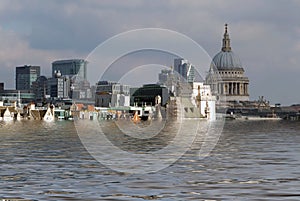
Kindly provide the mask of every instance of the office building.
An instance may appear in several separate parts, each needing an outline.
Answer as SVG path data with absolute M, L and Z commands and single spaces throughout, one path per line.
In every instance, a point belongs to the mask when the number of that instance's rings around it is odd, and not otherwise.
M 40 102 L 45 100 L 48 94 L 47 91 L 48 93 L 48 88 L 47 84 L 48 80 L 45 76 L 40 76 L 40 78 L 39 76 L 35 82 L 33 82 L 33 91 L 35 95 L 35 98 L 37 102 Z
M 134 104 L 134 105 L 143 106 L 146 104 L 147 105 L 155 106 L 155 98 L 159 95 L 161 98 L 161 102 L 162 106 L 165 106 L 167 103 L 169 99 L 170 95 L 169 90 L 164 86 L 163 86 L 156 84 L 146 84 L 134 91 L 131 97 Z
M 97 83 L 96 90 L 96 96 L 95 105 L 99 107 L 112 107 L 129 106 L 130 104 L 130 89 L 128 85 L 123 85 L 119 83 L 115 82 L 107 81 L 100 81 Z
M 62 76 L 60 72 L 59 71 L 53 76 L 55 77 L 50 78 L 47 80 L 48 94 L 49 94 L 51 98 L 58 99 L 70 98 L 69 97 L 70 89 L 70 80 L 68 76 Z
M 40 75 L 40 66 L 34 66 L 28 65 L 30 66 L 25 65 L 25 66 L 16 67 L 16 90 L 32 90 L 33 86 L 32 85 Z
M 174 68 L 175 72 L 177 72 L 179 77 L 182 82 L 188 82 L 190 83 L 194 82 L 195 78 L 195 67 L 186 60 L 181 58 L 177 58 L 179 59 L 174 59 Z
M 58 60 L 53 62 L 52 65 L 52 75 L 55 75 L 56 72 L 60 71 L 61 75 L 64 76 L 68 76 L 73 77 L 71 76 L 77 75 L 83 79 L 87 79 L 87 61 L 86 61 L 82 59 L 71 59 L 69 60 Z

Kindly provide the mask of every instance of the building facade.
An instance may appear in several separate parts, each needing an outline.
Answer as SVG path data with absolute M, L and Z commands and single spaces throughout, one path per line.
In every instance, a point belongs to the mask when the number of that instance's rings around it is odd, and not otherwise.
M 9 103 L 14 102 L 18 102 L 18 105 L 23 104 L 27 104 L 31 102 L 34 102 L 35 98 L 35 95 L 32 90 L 0 90 L 0 100 L 6 103 L 6 102 Z
M 248 77 L 245 76 L 244 72 L 245 72 L 241 62 L 238 56 L 233 52 L 231 48 L 230 41 L 227 24 L 225 24 L 225 31 L 221 51 L 214 56 L 210 67 L 209 72 L 206 78 L 206 83 L 211 86 L 212 94 L 216 96 L 218 100 L 223 100 L 236 102 L 245 101 L 249 101 L 249 93 L 248 89 L 249 81 Z
M 32 90 L 33 88 L 33 84 L 40 75 L 40 66 L 34 66 L 28 65 L 30 66 L 25 65 L 25 66 L 16 67 L 16 90 Z
M 60 72 L 62 76 L 67 77 L 70 79 L 70 83 L 69 90 L 70 92 L 69 97 L 75 100 L 80 100 L 84 99 L 87 100 L 92 98 L 93 97 L 91 89 L 90 84 L 87 79 L 87 66 L 88 62 L 86 60 L 80 59 L 72 59 L 68 60 L 58 60 L 53 62 L 52 65 L 52 73 L 53 77 L 57 72 Z
M 33 91 L 35 95 L 35 98 L 37 102 L 40 102 L 45 100 L 47 95 L 48 95 L 48 88 L 47 83 L 48 79 L 44 76 L 40 76 L 40 78 L 39 76 L 35 82 L 33 82 Z
M 58 60 L 53 62 L 52 65 L 52 74 L 53 76 L 56 72 L 60 71 L 61 75 L 64 76 L 71 76 L 69 77 L 76 75 L 80 76 L 83 79 L 87 79 L 87 61 L 86 61 L 82 59 L 71 59 L 69 60 Z
M 69 98 L 70 90 L 70 80 L 68 76 L 62 76 L 59 71 L 51 78 L 48 78 L 47 83 L 47 94 L 51 97 L 49 98 L 58 99 L 64 99 Z
M 176 96 L 177 94 L 177 88 L 179 79 L 178 78 L 174 72 L 173 68 L 171 66 L 171 69 L 165 69 L 161 70 L 161 71 L 158 76 L 159 81 L 158 82 L 159 85 L 162 85 L 166 86 L 171 94 L 171 95 Z
M 194 66 L 187 61 L 187 60 L 180 58 L 176 59 L 174 59 L 174 69 L 178 74 L 181 81 L 187 82 L 191 83 L 194 82 L 195 78 L 195 70 Z
M 165 106 L 167 103 L 169 99 L 170 95 L 168 88 L 167 88 L 164 86 L 156 84 L 146 84 L 134 91 L 131 97 L 134 104 L 134 105 L 141 106 L 148 105 L 155 106 L 155 101 L 157 96 L 160 96 L 161 98 L 161 102 L 162 106 Z
M 106 81 L 99 81 L 97 84 L 96 89 L 95 102 L 95 106 L 100 107 L 115 107 L 126 106 L 130 106 L 130 87 L 127 85 L 123 85 L 116 82 Z

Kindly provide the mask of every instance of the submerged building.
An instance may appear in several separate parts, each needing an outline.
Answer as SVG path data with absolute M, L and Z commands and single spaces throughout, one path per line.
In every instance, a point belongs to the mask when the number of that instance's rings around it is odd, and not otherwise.
M 206 78 L 206 83 L 211 86 L 212 94 L 216 96 L 218 100 L 222 100 L 238 102 L 243 101 L 249 101 L 249 90 L 248 92 L 249 81 L 248 77 L 246 77 L 244 73 L 245 71 L 239 58 L 232 50 L 230 43 L 230 41 L 227 24 L 225 24 L 225 31 L 223 39 L 221 51 L 214 56 L 210 67 L 209 72 Z

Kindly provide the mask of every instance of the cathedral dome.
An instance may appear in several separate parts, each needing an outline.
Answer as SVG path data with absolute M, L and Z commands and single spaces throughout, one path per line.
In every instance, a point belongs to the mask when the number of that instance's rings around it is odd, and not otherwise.
M 214 66 L 218 69 L 229 69 L 242 68 L 242 65 L 240 60 L 238 56 L 231 51 L 220 51 L 219 53 L 215 55 L 212 61 L 214 63 L 211 65 L 216 65 Z
M 222 48 L 220 52 L 214 56 L 213 60 L 211 65 L 216 67 L 216 68 L 220 70 L 223 69 L 242 69 L 242 65 L 240 60 L 238 56 L 231 50 L 230 41 L 230 40 L 227 28 L 227 24 L 225 24 L 225 31 L 224 35 Z

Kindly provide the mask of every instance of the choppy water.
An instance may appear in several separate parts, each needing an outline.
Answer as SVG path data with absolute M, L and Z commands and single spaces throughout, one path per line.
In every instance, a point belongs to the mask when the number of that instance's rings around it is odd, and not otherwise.
M 90 156 L 83 146 L 76 132 L 73 121 L 61 121 L 49 124 L 41 121 L 22 121 L 8 123 L 0 122 L 0 198 L 20 198 L 34 200 L 180 200 L 300 200 L 300 122 L 278 121 L 230 121 L 226 123 L 219 142 L 211 154 L 204 159 L 199 160 L 197 150 L 189 150 L 182 158 L 169 167 L 155 173 L 145 174 L 129 174 L 115 172 L 105 167 Z

